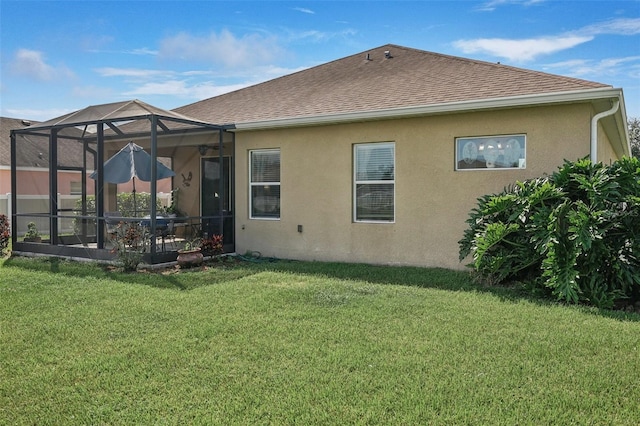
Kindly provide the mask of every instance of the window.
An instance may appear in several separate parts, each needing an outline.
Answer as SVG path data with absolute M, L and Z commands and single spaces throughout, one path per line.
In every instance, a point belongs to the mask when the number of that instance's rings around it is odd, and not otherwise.
M 250 218 L 273 219 L 280 219 L 280 149 L 250 150 Z
M 71 181 L 70 184 L 70 194 L 73 195 L 81 195 L 82 193 L 82 182 L 76 181 Z
M 526 167 L 526 135 L 504 135 L 499 136 L 456 138 L 456 170 L 508 169 L 522 169 Z
M 395 143 L 371 143 L 354 145 L 354 221 L 393 222 L 395 211 L 394 205 L 395 173 Z

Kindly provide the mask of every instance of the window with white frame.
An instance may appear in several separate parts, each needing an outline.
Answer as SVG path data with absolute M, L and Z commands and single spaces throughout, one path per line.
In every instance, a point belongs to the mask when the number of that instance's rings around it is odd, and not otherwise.
M 522 169 L 526 168 L 526 135 L 522 134 L 509 135 L 456 138 L 456 170 L 477 170 L 510 169 Z
M 250 150 L 250 218 L 255 219 L 280 219 L 280 149 Z
M 354 222 L 393 222 L 395 218 L 395 144 L 391 142 L 383 143 L 366 143 L 354 145 Z

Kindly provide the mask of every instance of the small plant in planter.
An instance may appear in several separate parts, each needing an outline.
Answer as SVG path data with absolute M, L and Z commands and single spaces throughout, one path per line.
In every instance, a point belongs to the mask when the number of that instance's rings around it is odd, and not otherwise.
M 24 242 L 38 242 L 38 244 L 42 240 L 36 225 L 35 222 L 30 222 L 26 225 L 28 229 L 24 236 Z
M 0 256 L 4 255 L 5 252 L 9 244 L 11 234 L 10 233 L 10 229 L 8 219 L 6 215 L 0 213 Z
M 203 263 L 204 257 L 201 251 L 202 239 L 197 238 L 190 241 L 186 242 L 183 249 L 178 250 L 177 262 L 180 267 L 186 267 L 197 266 Z
M 184 216 L 184 213 L 174 204 L 176 203 L 172 203 L 165 207 L 164 209 L 164 213 L 168 215 L 171 215 L 175 217 L 180 217 Z

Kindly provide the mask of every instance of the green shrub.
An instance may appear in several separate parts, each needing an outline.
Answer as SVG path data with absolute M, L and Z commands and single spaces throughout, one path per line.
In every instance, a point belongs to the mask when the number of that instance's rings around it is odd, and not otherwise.
M 471 211 L 463 238 L 459 242 L 461 262 L 471 254 L 473 261 L 471 265 L 483 278 L 494 283 L 516 280 L 527 281 L 535 292 L 543 290 L 566 302 L 591 304 L 603 308 L 610 308 L 623 299 L 640 300 L 640 161 L 635 158 L 624 158 L 609 166 L 594 164 L 585 159 L 574 162 L 567 162 L 552 175 L 516 183 L 499 194 L 484 196 L 478 199 L 478 206 Z
M 150 211 L 151 199 L 151 194 L 147 193 L 136 193 L 136 207 L 134 210 L 133 193 L 118 193 L 116 209 L 124 217 L 134 217 L 147 215 Z M 96 204 L 94 195 L 89 195 L 86 197 L 87 215 L 96 215 Z M 82 222 L 79 218 L 74 218 L 74 229 L 77 234 L 81 234 L 80 229 Z M 79 215 L 82 213 L 82 199 L 77 199 L 74 211 Z M 156 198 L 156 208 L 159 212 L 162 207 L 160 200 Z M 90 227 L 95 227 L 95 221 L 89 220 L 87 222 Z M 134 212 L 137 211 L 137 216 Z

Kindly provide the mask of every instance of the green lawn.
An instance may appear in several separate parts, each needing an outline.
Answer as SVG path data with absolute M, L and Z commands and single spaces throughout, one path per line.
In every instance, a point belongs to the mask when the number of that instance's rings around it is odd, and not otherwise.
M 238 263 L 179 273 L 155 272 L 122 274 L 97 265 L 17 258 L 0 261 L 0 424 L 101 424 L 298 424 L 302 425 L 353 424 L 505 424 L 586 424 L 637 425 L 640 414 L 640 316 L 552 304 L 526 298 L 513 289 L 483 288 L 473 284 L 466 273 L 427 269 L 296 262 Z

